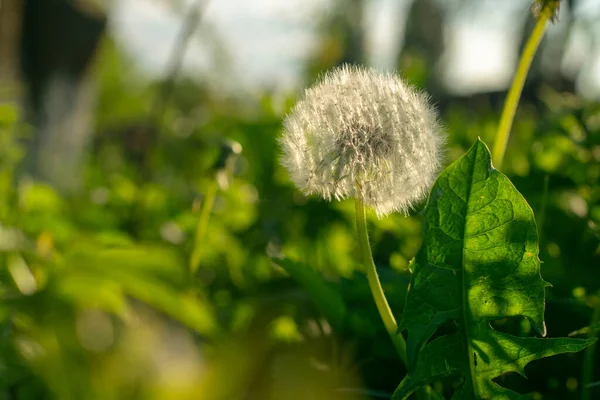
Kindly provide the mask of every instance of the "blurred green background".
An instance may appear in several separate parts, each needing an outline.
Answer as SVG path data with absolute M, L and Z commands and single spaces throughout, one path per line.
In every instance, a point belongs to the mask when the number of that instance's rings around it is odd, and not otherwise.
M 479 136 L 491 147 L 504 98 L 520 51 L 533 23 L 529 1 L 428 0 L 182 1 L 0 0 L 0 399 L 387 399 L 405 374 L 376 311 L 358 261 L 352 201 L 328 203 L 296 192 L 278 161 L 277 139 L 283 118 L 303 88 L 316 80 L 321 72 L 348 61 L 396 71 L 430 93 L 448 133 L 447 164 L 459 157 Z M 538 221 L 543 278 L 554 285 L 547 290 L 546 319 L 549 336 L 597 335 L 600 310 L 600 2 L 596 0 L 562 1 L 559 23 L 549 28 L 526 84 L 509 143 L 503 170 L 530 203 Z M 497 381 L 521 393 L 533 391 L 535 399 L 600 399 L 600 355 L 591 348 L 584 353 L 558 356 L 532 363 L 526 370 L 529 380 L 510 374 Z M 369 217 L 373 254 L 394 313 L 401 312 L 409 277 L 407 266 L 421 244 L 421 217 L 418 210 L 411 216 Z M 496 321 L 497 328 L 525 335 L 531 334 L 526 321 Z M 319 304 L 311 300 L 315 289 L 338 293 L 337 304 Z M 449 394 L 455 381 L 435 386 Z M 588 382 L 597 382 L 584 394 L 581 387 Z

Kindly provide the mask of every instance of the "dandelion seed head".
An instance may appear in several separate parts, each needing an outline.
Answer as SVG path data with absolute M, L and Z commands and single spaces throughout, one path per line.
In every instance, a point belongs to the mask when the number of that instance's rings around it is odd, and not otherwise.
M 318 194 L 327 200 L 350 198 L 358 196 L 380 216 L 396 211 L 407 213 L 427 194 L 439 171 L 443 139 L 436 112 L 425 94 L 411 87 L 396 75 L 379 73 L 371 69 L 348 66 L 343 66 L 328 73 L 313 87 L 308 88 L 284 121 L 284 132 L 280 142 L 283 152 L 282 162 L 296 186 L 306 194 Z

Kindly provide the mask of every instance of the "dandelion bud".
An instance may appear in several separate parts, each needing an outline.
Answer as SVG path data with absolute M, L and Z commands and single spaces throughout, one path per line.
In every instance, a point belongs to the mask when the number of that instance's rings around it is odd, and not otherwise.
M 551 22 L 555 23 L 558 21 L 558 17 L 560 6 L 560 0 L 535 0 L 531 8 L 534 15 L 538 20 L 541 16 L 542 12 L 548 12 Z
M 304 95 L 285 119 L 283 136 L 280 140 L 284 155 L 282 161 L 296 186 L 306 194 L 318 194 L 327 200 L 358 197 L 367 205 L 373 208 L 379 216 L 395 211 L 406 213 L 420 200 L 426 196 L 437 175 L 440 165 L 442 138 L 436 112 L 430 105 L 426 96 L 408 85 L 398 76 L 350 66 L 344 66 L 327 73 L 320 82 L 305 91 Z

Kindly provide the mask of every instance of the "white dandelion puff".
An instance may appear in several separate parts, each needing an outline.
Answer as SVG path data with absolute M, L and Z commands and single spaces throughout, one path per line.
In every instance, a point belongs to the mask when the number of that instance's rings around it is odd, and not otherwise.
M 282 164 L 286 167 L 295 185 L 307 195 L 318 194 L 327 200 L 358 197 L 381 217 L 396 210 L 407 214 L 415 204 L 426 196 L 436 177 L 440 167 L 443 139 L 435 110 L 429 103 L 428 96 L 411 87 L 396 75 L 379 73 L 371 69 L 348 66 L 343 66 L 326 74 L 320 82 L 308 89 L 286 118 L 284 122 L 284 132 L 280 142 L 283 152 Z

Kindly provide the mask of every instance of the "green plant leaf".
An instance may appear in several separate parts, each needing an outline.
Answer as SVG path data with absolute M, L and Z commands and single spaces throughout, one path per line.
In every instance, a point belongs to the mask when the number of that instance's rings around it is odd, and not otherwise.
M 489 149 L 479 139 L 466 154 L 443 171 L 433 187 L 425 212 L 426 226 L 424 243 L 412 264 L 413 275 L 399 329 L 407 332 L 407 354 L 409 362 L 409 373 L 400 384 L 393 396 L 394 400 L 406 398 L 420 387 L 442 378 L 453 377 L 463 379 L 452 399 L 516 399 L 524 397 L 491 381 L 507 372 L 515 372 L 524 376 L 524 367 L 531 361 L 556 354 L 581 351 L 594 340 L 563 338 L 551 339 L 513 336 L 496 330 L 490 325 L 491 321 L 513 317 L 526 317 L 540 336 L 547 334 L 544 322 L 545 287 L 550 285 L 541 278 L 537 231 L 533 213 L 526 201 L 507 178 L 492 167 Z M 456 331 L 429 341 L 441 325 L 455 321 Z
M 95 247 L 89 243 L 75 247 L 68 252 L 60 266 L 61 270 L 54 275 L 57 282 L 49 286 L 58 292 L 53 294 L 69 300 L 81 307 L 93 307 L 120 314 L 126 311 L 125 296 L 137 299 L 149 305 L 204 335 L 212 335 L 217 329 L 215 317 L 209 304 L 199 295 L 183 291 L 176 283 L 181 282 L 184 269 L 175 254 L 164 248 L 157 246 L 132 246 L 116 248 Z

